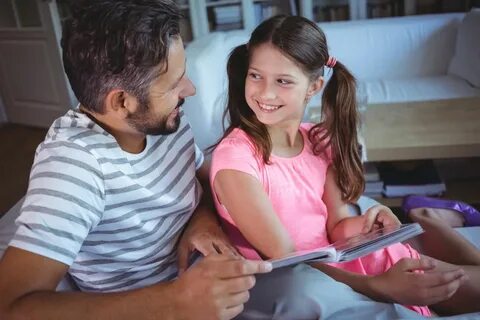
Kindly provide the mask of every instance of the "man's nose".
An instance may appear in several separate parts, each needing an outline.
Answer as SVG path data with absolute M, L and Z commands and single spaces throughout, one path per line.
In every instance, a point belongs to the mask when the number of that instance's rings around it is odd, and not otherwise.
M 184 80 L 185 82 L 185 88 L 184 88 L 182 96 L 185 97 L 191 96 L 195 95 L 196 91 L 196 88 L 192 82 L 189 78 L 185 76 Z

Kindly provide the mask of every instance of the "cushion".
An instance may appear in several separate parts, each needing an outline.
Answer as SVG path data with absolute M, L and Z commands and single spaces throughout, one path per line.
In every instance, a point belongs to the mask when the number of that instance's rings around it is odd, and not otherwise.
M 458 31 L 454 56 L 449 66 L 449 73 L 459 76 L 466 80 L 472 85 L 480 89 L 480 43 L 479 39 L 480 27 L 480 9 L 472 9 L 468 14 L 466 14 L 460 26 Z
M 480 96 L 480 88 L 473 87 L 464 79 L 454 75 L 442 75 L 444 76 L 415 77 L 404 79 L 379 79 L 367 81 L 359 81 L 360 84 L 364 86 L 368 96 L 367 100 L 369 104 L 386 103 L 390 103 L 452 99 Z M 308 107 L 314 107 L 321 104 L 321 93 L 312 98 Z
M 464 17 L 463 13 L 450 13 L 448 14 L 440 14 L 351 21 L 344 21 L 324 23 L 319 24 L 326 34 L 330 53 L 347 66 L 358 80 L 389 79 L 443 75 L 447 74 L 449 64 L 454 54 L 454 48 L 458 27 Z

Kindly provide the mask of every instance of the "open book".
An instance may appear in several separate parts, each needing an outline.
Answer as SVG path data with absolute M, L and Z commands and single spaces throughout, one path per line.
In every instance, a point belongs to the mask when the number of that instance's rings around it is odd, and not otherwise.
M 361 234 L 347 239 L 338 241 L 326 247 L 309 250 L 298 251 L 283 257 L 269 260 L 272 264 L 274 269 L 300 263 L 301 262 L 343 262 L 353 260 L 393 244 L 406 240 L 422 233 L 424 229 L 417 223 L 412 223 L 394 227 L 385 227 L 365 234 Z

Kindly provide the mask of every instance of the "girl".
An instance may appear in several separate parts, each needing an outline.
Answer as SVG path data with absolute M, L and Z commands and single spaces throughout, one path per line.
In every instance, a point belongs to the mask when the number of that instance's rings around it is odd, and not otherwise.
M 230 118 L 230 125 L 213 153 L 211 176 L 211 184 L 218 211 L 221 216 L 227 233 L 240 252 L 249 259 L 276 258 L 297 250 L 311 249 L 327 245 L 333 241 L 371 230 L 377 225 L 396 225 L 400 223 L 390 210 L 383 206 L 375 206 L 362 216 L 350 217 L 347 204 L 356 200 L 363 193 L 364 183 L 356 132 L 357 122 L 355 80 L 346 67 L 329 55 L 325 35 L 315 24 L 301 17 L 277 16 L 264 22 L 255 29 L 249 42 L 234 49 L 228 61 L 229 97 L 226 113 Z M 371 298 L 411 305 L 427 305 L 451 298 L 478 295 L 478 289 L 465 285 L 466 273 L 472 274 L 469 270 L 428 258 L 420 258 L 419 254 L 408 245 L 398 244 L 348 263 L 314 266 Z M 324 87 L 323 72 L 325 67 L 332 68 L 332 76 L 325 88 L 322 98 L 322 122 L 316 125 L 301 122 L 307 101 Z M 429 307 L 410 307 L 423 315 L 430 315 Z M 425 272 L 411 272 L 418 269 Z

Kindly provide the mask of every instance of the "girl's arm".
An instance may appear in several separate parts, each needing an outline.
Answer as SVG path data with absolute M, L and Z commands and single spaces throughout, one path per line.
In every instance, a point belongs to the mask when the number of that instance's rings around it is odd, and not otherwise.
M 334 242 L 338 240 L 353 236 L 362 232 L 364 221 L 364 216 L 352 216 L 349 211 L 348 204 L 342 200 L 341 192 L 337 184 L 336 174 L 334 169 L 331 165 L 328 169 L 326 179 L 324 191 L 323 200 L 326 205 L 328 214 L 327 223 L 327 231 L 330 241 Z
M 465 280 L 464 271 L 459 268 L 447 271 L 436 268 L 436 261 L 430 258 L 422 257 L 422 259 L 404 258 L 400 260 L 386 272 L 375 276 L 357 274 L 324 264 L 318 263 L 312 265 L 335 279 L 348 285 L 358 292 L 378 301 L 395 302 L 408 305 L 430 305 L 444 300 L 452 296 Z M 364 215 L 351 217 L 348 211 L 348 205 L 342 200 L 340 191 L 336 182 L 335 172 L 332 167 L 328 169 L 323 199 L 328 209 L 327 230 L 331 241 L 335 241 L 345 237 L 349 237 L 364 231 L 365 226 L 384 219 L 388 220 L 389 213 L 384 206 L 374 206 Z M 392 215 L 393 222 L 397 218 Z
M 257 179 L 250 175 L 240 171 L 228 169 L 224 169 L 219 171 L 215 176 L 213 183 L 215 193 L 220 203 L 223 204 L 232 218 L 239 230 L 243 235 L 263 257 L 270 258 L 275 258 L 280 257 L 295 251 L 294 243 L 287 232 L 277 215 L 270 201 L 261 184 Z
M 357 216 L 351 216 L 347 203 L 342 200 L 341 192 L 337 184 L 336 173 L 331 165 L 327 172 L 325 187 L 324 191 L 323 200 L 327 207 L 328 216 L 327 223 L 327 232 L 331 242 L 350 237 L 364 232 L 368 232 L 377 226 L 396 225 L 400 225 L 400 222 L 388 207 L 381 205 L 376 205 L 366 211 L 363 215 Z

